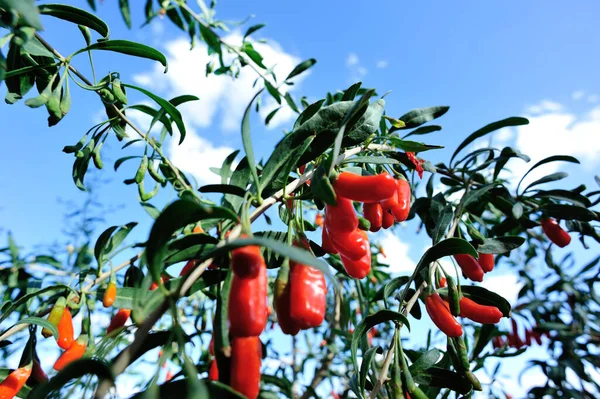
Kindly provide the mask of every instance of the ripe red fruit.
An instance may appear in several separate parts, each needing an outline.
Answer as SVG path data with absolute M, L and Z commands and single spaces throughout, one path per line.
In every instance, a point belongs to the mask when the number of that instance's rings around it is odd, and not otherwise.
M 103 306 L 106 308 L 110 307 L 115 302 L 117 290 L 116 283 L 111 281 L 108 285 L 103 297 Z
M 425 298 L 425 305 L 427 312 L 434 323 L 441 331 L 449 337 L 457 337 L 461 336 L 463 332 L 461 326 L 451 314 L 447 304 L 440 296 L 440 295 L 435 292 Z
M 233 271 L 237 276 L 247 278 L 257 277 L 260 269 L 266 267 L 264 260 L 260 251 L 260 247 L 256 246 L 245 246 L 233 250 L 231 254 L 231 266 Z M 240 238 L 249 238 L 244 233 Z
M 362 202 L 378 202 L 390 197 L 397 188 L 394 177 L 387 173 L 382 173 L 377 175 L 367 176 L 362 176 L 347 172 L 341 172 L 333 184 L 336 195 L 351 199 L 352 200 Z
M 478 253 L 479 255 L 478 261 L 482 269 L 485 273 L 491 272 L 494 268 L 495 264 L 494 256 L 495 255 L 491 254 Z
M 289 281 L 290 297 L 290 318 L 294 324 L 302 329 L 306 329 L 320 326 L 324 320 L 326 308 L 326 304 L 327 288 L 324 275 L 320 270 L 299 263 L 291 262 L 290 267 Z
M 370 229 L 371 232 L 376 232 L 380 230 L 382 226 L 383 216 L 383 209 L 379 203 L 365 203 L 363 207 L 363 214 L 364 218 L 368 220 L 371 224 Z
M 394 225 L 395 220 L 394 216 L 388 211 L 384 211 L 383 214 L 382 224 L 382 228 L 386 229 Z
M 560 226 L 556 220 L 552 218 L 548 218 L 541 221 L 542 228 L 547 237 L 555 244 L 562 248 L 566 246 L 570 243 L 571 239 L 570 235 L 563 229 Z
M 474 257 L 468 254 L 457 254 L 453 256 L 466 277 L 474 281 L 483 282 L 484 272 L 482 268 Z
M 129 318 L 131 313 L 131 309 L 119 309 L 119 310 L 113 317 L 108 327 L 107 328 L 107 334 L 111 333 L 112 331 L 117 329 L 123 327 Z
M 335 233 L 348 233 L 354 231 L 358 226 L 358 218 L 351 200 L 338 195 L 337 200 L 337 205 L 326 205 L 325 221 L 325 225 L 330 234 Z
M 468 298 L 464 297 L 460 299 L 460 316 L 469 318 L 469 319 L 482 324 L 495 324 L 499 322 L 503 316 L 501 311 L 496 307 L 479 304 Z
M 17 394 L 23 387 L 26 383 L 32 372 L 32 365 L 28 365 L 17 369 L 11 372 L 0 384 L 0 399 L 10 399 L 15 398 Z
M 352 260 L 341 254 L 341 260 L 344 268 L 350 277 L 354 278 L 361 279 L 367 276 L 370 271 L 371 267 L 371 254 L 370 249 L 361 259 L 357 260 Z
M 399 179 L 396 180 L 398 196 L 397 199 L 397 204 L 392 206 L 390 209 L 390 211 L 395 218 L 397 222 L 402 222 L 406 220 L 410 211 L 411 195 L 410 184 L 405 180 Z
M 244 278 L 234 274 L 229 296 L 228 315 L 230 326 L 230 334 L 234 337 L 240 337 L 259 336 L 265 327 L 267 320 L 267 276 L 266 265 L 259 268 L 259 274 L 252 278 Z
M 230 385 L 236 391 L 243 394 L 249 399 L 256 399 L 259 393 L 261 376 L 260 372 L 262 356 L 262 345 L 258 336 L 252 336 L 250 337 L 237 337 L 232 339 L 231 346 Z
M 357 229 L 349 233 L 333 233 L 329 235 L 334 248 L 339 252 L 341 256 L 354 260 L 358 260 L 364 257 L 370 250 L 368 237 L 366 232 L 359 229 Z
M 65 307 L 60 321 L 58 327 L 58 334 L 57 343 L 60 348 L 67 350 L 73 345 L 74 339 L 74 335 L 72 317 L 71 313 L 69 309 Z
M 322 242 L 321 246 L 324 251 L 329 254 L 337 254 L 338 252 L 335 248 L 332 243 L 328 232 L 326 226 L 324 226 L 322 232 Z
M 211 381 L 218 381 L 219 377 L 218 366 L 216 360 L 217 359 L 212 359 L 208 373 L 208 379 Z
M 179 276 L 182 276 L 187 274 L 192 270 L 199 264 L 198 260 L 192 259 L 191 261 L 190 259 L 182 269 L 179 274 Z
M 54 365 L 54 370 L 60 371 L 70 363 L 74 361 L 78 360 L 82 357 L 85 352 L 88 343 L 88 339 L 87 335 L 80 335 L 70 348 L 64 352 L 57 360 Z

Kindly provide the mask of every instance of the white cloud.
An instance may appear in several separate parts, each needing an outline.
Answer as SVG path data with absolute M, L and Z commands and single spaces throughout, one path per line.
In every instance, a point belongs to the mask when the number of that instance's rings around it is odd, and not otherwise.
M 359 59 L 358 55 L 354 53 L 350 53 L 347 58 L 346 61 L 346 66 L 348 67 L 352 67 L 359 64 Z
M 376 64 L 376 68 L 381 69 L 387 68 L 388 66 L 388 61 L 386 60 L 378 60 Z
M 393 232 L 385 231 L 379 241 L 385 252 L 386 258 L 378 254 L 378 260 L 382 263 L 390 265 L 389 270 L 390 273 L 412 272 L 415 268 L 416 262 L 411 259 L 408 253 L 409 249 L 409 245 L 405 242 L 401 241 Z
M 526 108 L 526 112 L 530 114 L 537 114 L 545 112 L 557 112 L 562 110 L 563 108 L 561 104 L 548 100 L 543 100 L 539 103 Z
M 507 134 L 502 145 L 513 145 L 523 153 L 531 157 L 531 162 L 527 163 L 516 160 L 508 164 L 514 175 L 520 178 L 531 166 L 540 160 L 549 156 L 558 154 L 575 156 L 581 161 L 581 165 L 577 167 L 591 172 L 598 167 L 599 159 L 597 155 L 600 151 L 600 107 L 596 107 L 581 115 L 576 115 L 566 110 L 559 104 L 546 100 L 535 106 L 528 108 L 529 115 L 524 115 L 529 118 L 530 124 L 511 129 L 515 132 L 514 138 Z M 561 170 L 566 167 L 573 167 L 566 163 L 556 162 L 544 165 L 531 173 L 523 184 L 534 181 L 542 176 Z M 534 116 L 532 111 L 539 111 Z
M 596 102 L 600 101 L 600 95 L 596 94 L 590 94 L 589 96 L 588 94 L 587 101 L 590 103 L 598 103 Z
M 179 168 L 184 171 L 193 175 L 200 185 L 205 184 L 213 184 L 220 183 L 220 177 L 210 171 L 209 167 L 221 167 L 223 160 L 234 150 L 226 146 L 215 146 L 208 140 L 199 135 L 192 129 L 188 129 L 184 143 L 179 146 L 179 137 L 174 137 L 169 142 L 169 152 L 171 156 L 171 161 Z
M 189 39 L 182 37 L 167 42 L 163 45 L 169 62 L 169 73 L 164 74 L 162 66 L 155 66 L 155 70 L 134 75 L 134 81 L 170 97 L 183 94 L 192 94 L 199 97 L 200 101 L 183 104 L 179 107 L 188 125 L 201 128 L 212 126 L 215 118 L 219 118 L 220 127 L 226 130 L 238 130 L 246 107 L 257 90 L 253 85 L 257 77 L 257 73 L 249 67 L 242 68 L 238 77 L 234 79 L 225 76 L 205 75 L 205 65 L 211 60 L 216 61 L 216 57 L 207 55 L 206 44 L 200 43 L 190 50 Z M 280 81 L 300 62 L 299 58 L 287 53 L 275 42 L 266 43 L 253 42 L 253 46 L 264 58 L 263 62 L 267 67 L 271 67 Z M 278 118 L 274 118 L 271 123 L 272 128 L 289 121 L 293 116 L 293 112 L 280 112 Z M 237 33 L 233 33 L 223 38 L 226 42 L 236 45 L 241 43 L 243 37 Z M 279 89 L 283 92 L 295 88 L 307 74 L 306 72 L 295 79 L 296 86 L 284 86 Z M 228 62 L 234 58 L 227 54 L 224 58 Z M 265 116 L 269 111 L 265 110 L 261 115 Z
M 346 66 L 349 70 L 351 74 L 351 81 L 354 82 L 361 80 L 365 76 L 367 75 L 368 71 L 361 63 L 359 58 L 356 53 L 350 53 L 346 60 Z
M 583 98 L 585 94 L 586 93 L 582 90 L 578 90 L 578 91 L 573 92 L 571 96 L 573 100 L 579 100 Z
M 493 274 L 487 273 L 481 285 L 485 288 L 502 296 L 510 303 L 514 305 L 516 303 L 519 290 L 522 288 L 522 284 L 518 282 L 518 276 L 513 274 L 497 275 L 493 275 L 494 272 L 490 272 Z

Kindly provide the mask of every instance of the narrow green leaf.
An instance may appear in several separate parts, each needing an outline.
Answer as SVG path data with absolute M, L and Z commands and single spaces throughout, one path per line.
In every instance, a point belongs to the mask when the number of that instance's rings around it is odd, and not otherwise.
M 406 125 L 401 129 L 408 129 L 417 127 L 432 120 L 440 117 L 446 113 L 450 108 L 447 106 L 434 106 L 430 107 L 414 109 L 405 114 L 399 118 Z
M 244 150 L 246 154 L 246 158 L 252 175 L 255 183 L 258 187 L 260 186 L 257 172 L 256 165 L 253 148 L 251 135 L 250 116 L 252 105 L 254 101 L 259 95 L 263 90 L 259 90 L 251 100 L 246 109 L 243 117 L 241 127 L 242 139 Z
M 209 184 L 211 185 L 206 185 L 199 188 L 198 191 L 202 193 L 221 193 L 235 195 L 244 198 L 247 191 L 237 186 L 225 184 Z
M 478 252 L 485 254 L 501 254 L 506 253 L 521 246 L 525 242 L 525 238 L 518 236 L 503 236 L 505 237 L 486 238 L 483 244 L 477 247 Z
M 124 21 L 130 30 L 132 26 L 131 21 L 131 15 L 129 3 L 129 0 L 119 0 L 119 7 Z
M 442 129 L 442 127 L 438 125 L 430 125 L 426 126 L 422 126 L 403 136 L 403 139 L 413 135 L 422 135 L 431 133 Z
M 108 40 L 110 34 L 108 25 L 96 15 L 79 8 L 63 4 L 40 4 L 39 9 L 40 13 L 44 15 L 48 15 L 90 28 L 102 35 L 105 40 Z
M 166 57 L 159 51 L 153 48 L 140 43 L 124 40 L 109 40 L 107 41 L 99 42 L 80 50 L 73 54 L 74 55 L 93 50 L 100 50 L 116 52 L 128 55 L 154 60 L 160 62 L 165 68 L 164 72 L 166 73 L 168 68 Z
M 141 92 L 149 97 L 161 106 L 161 107 L 173 120 L 177 126 L 180 133 L 180 137 L 179 144 L 181 144 L 185 138 L 186 134 L 185 124 L 184 124 L 182 116 L 178 109 L 170 102 L 142 88 L 133 85 L 122 83 L 123 86 L 131 88 Z
M 357 362 L 357 353 L 360 342 L 362 338 L 367 332 L 371 328 L 376 325 L 389 321 L 400 322 L 410 330 L 410 326 L 407 318 L 403 314 L 389 310 L 380 310 L 374 314 L 367 316 L 363 319 L 360 322 L 356 327 L 354 333 L 352 334 L 351 349 L 351 356 L 354 367 L 355 370 L 359 370 Z
M 528 191 L 529 189 L 538 185 L 550 182 L 561 180 L 567 177 L 568 177 L 568 173 L 564 172 L 557 172 L 543 177 L 535 181 L 530 184 L 525 188 L 524 193 Z
M 383 350 L 379 345 L 374 347 L 370 348 L 364 353 L 362 361 L 360 368 L 360 374 L 359 385 L 361 392 L 363 391 L 366 383 L 366 379 L 376 354 L 382 354 Z
M 286 78 L 285 81 L 288 81 L 294 77 L 302 73 L 312 67 L 317 61 L 314 59 L 309 59 L 302 62 L 295 67 Z
M 478 130 L 467 137 L 457 148 L 453 154 L 450 160 L 449 164 L 451 165 L 453 160 L 458 153 L 472 142 L 479 138 L 492 132 L 500 129 L 505 127 L 509 127 L 520 126 L 529 124 L 528 119 L 520 117 L 510 117 L 505 119 L 491 123 Z
M 261 29 L 267 25 L 264 24 L 257 24 L 248 28 L 244 36 L 244 40 L 249 36 L 255 32 Z

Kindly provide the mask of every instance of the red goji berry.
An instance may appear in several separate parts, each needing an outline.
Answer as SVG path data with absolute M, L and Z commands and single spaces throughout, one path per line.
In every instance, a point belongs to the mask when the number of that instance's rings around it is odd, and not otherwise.
M 376 232 L 380 230 L 382 226 L 383 218 L 383 209 L 379 203 L 365 203 L 363 207 L 363 214 L 364 218 L 368 220 L 371 224 L 370 229 L 371 232 Z
M 333 188 L 337 195 L 356 201 L 363 202 L 378 202 L 390 197 L 397 188 L 394 177 L 387 173 L 382 173 L 377 175 L 367 176 L 363 176 L 347 172 L 341 172 L 333 183 Z
M 234 337 L 240 337 L 259 336 L 266 326 L 267 318 L 267 276 L 266 267 L 263 262 L 263 266 L 259 268 L 259 273 L 255 277 L 249 278 L 244 278 L 239 276 L 234 273 L 229 296 L 228 315 L 230 326 L 230 334 Z
M 479 304 L 468 298 L 464 297 L 460 299 L 460 316 L 468 318 L 473 321 L 484 324 L 495 324 L 499 322 L 504 314 L 496 307 Z
M 258 336 L 253 336 L 249 337 L 236 337 L 232 339 L 231 346 L 230 381 L 230 386 L 238 392 L 244 395 L 249 399 L 256 399 L 259 393 L 261 376 L 260 372 L 262 356 L 262 345 Z
M 495 255 L 491 254 L 478 253 L 479 255 L 478 261 L 482 269 L 485 273 L 491 272 L 494 268 L 495 264 L 494 256 Z
M 326 226 L 324 226 L 322 230 L 322 242 L 321 246 L 324 251 L 329 254 L 337 254 L 338 252 L 335 248 L 332 243 L 328 232 Z
M 289 286 L 290 304 L 290 318 L 296 326 L 302 329 L 306 329 L 320 326 L 324 320 L 326 308 L 326 304 L 327 288 L 323 272 L 314 268 L 298 263 L 290 262 Z
M 337 196 L 337 205 L 326 205 L 325 220 L 325 225 L 330 234 L 333 233 L 348 233 L 354 231 L 358 226 L 358 218 L 351 200 L 340 196 Z
M 466 277 L 474 281 L 481 282 L 483 281 L 484 274 L 483 270 L 477 261 L 474 257 L 468 254 L 457 254 L 453 256 Z
M 32 364 L 26 366 L 18 368 L 10 373 L 0 384 L 0 399 L 11 399 L 15 397 L 23 387 L 26 383 L 30 376 L 32 372 Z
M 64 352 L 57 360 L 54 365 L 54 370 L 60 371 L 70 363 L 74 361 L 78 360 L 84 355 L 88 341 L 88 336 L 84 334 L 80 335 L 70 348 Z
M 370 271 L 371 267 L 371 254 L 370 249 L 365 256 L 358 260 L 352 260 L 341 255 L 341 260 L 344 268 L 350 277 L 358 279 L 361 279 L 367 276 Z
M 555 244 L 562 248 L 566 246 L 570 243 L 571 239 L 570 235 L 563 229 L 560 226 L 556 220 L 552 218 L 548 218 L 541 221 L 542 228 L 546 236 Z
M 112 281 L 108 283 L 108 285 L 104 294 L 103 299 L 103 306 L 106 308 L 111 307 L 114 302 L 116 298 L 117 290 L 116 283 Z
M 120 328 L 123 327 L 129 318 L 131 313 L 131 309 L 119 309 L 119 310 L 113 317 L 108 327 L 107 328 L 107 334 L 111 333 L 112 331 Z
M 246 246 L 234 249 L 231 254 L 231 267 L 233 271 L 237 276 L 245 278 L 251 278 L 257 276 L 259 273 L 260 269 L 266 267 L 265 263 L 260 250 L 259 246 L 250 245 L 252 246 Z M 244 233 L 240 238 L 249 238 Z
M 334 248 L 343 256 L 352 260 L 358 260 L 364 257 L 370 250 L 368 237 L 366 232 L 359 229 L 357 229 L 349 233 L 335 233 L 328 235 Z
M 450 312 L 448 304 L 440 297 L 440 295 L 435 292 L 425 297 L 425 305 L 427 312 L 434 323 L 441 331 L 449 337 L 457 337 L 461 336 L 463 332 L 461 326 L 452 315 Z
M 65 350 L 69 349 L 73 345 L 74 339 L 74 335 L 72 317 L 70 310 L 67 308 L 65 308 L 62 315 L 60 322 L 58 326 L 58 334 L 57 343 L 59 347 Z

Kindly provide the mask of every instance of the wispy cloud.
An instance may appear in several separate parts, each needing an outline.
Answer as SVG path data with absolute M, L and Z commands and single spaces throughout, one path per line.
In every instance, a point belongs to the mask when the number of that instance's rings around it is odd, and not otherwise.
M 378 60 L 376 64 L 376 68 L 381 69 L 387 68 L 388 66 L 389 65 L 387 60 Z

